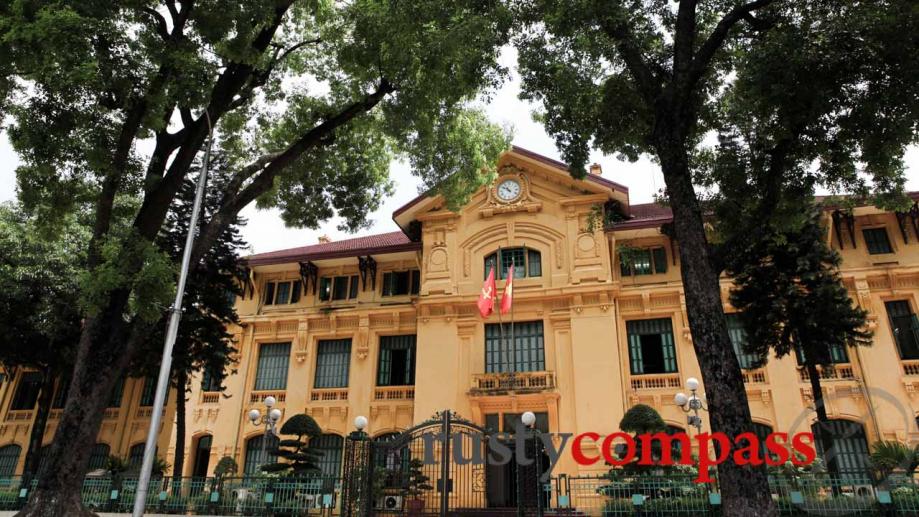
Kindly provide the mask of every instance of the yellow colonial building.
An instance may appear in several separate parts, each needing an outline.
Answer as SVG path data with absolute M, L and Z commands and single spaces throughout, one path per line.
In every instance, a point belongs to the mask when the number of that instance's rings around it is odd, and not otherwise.
M 264 398 L 272 396 L 285 417 L 307 412 L 326 433 L 312 444 L 324 450 L 323 469 L 331 475 L 341 471 L 343 442 L 357 416 L 367 416 L 370 437 L 389 437 L 449 408 L 477 425 L 508 431 L 523 412 L 533 411 L 543 431 L 613 433 L 626 409 L 641 402 L 656 407 L 670 426 L 686 430 L 686 414 L 672 402 L 689 377 L 701 377 L 693 350 L 680 279 L 679 242 L 667 237 L 670 209 L 654 204 L 630 204 L 628 188 L 604 178 L 597 165 L 584 180 L 573 180 L 563 164 L 517 147 L 501 156 L 496 184 L 478 191 L 458 213 L 446 209 L 442 197 L 421 195 L 392 214 L 401 231 L 281 250 L 248 257 L 251 279 L 237 305 L 242 324 L 234 330 L 239 348 L 238 362 L 223 382 L 224 392 L 207 378 L 194 380 L 187 407 L 186 464 L 175 467 L 177 475 L 208 475 L 222 456 L 234 457 L 245 472 L 254 472 L 261 462 L 264 426 L 254 426 L 246 415 L 252 408 L 265 412 Z M 850 211 L 826 209 L 829 241 L 843 255 L 842 276 L 854 300 L 869 311 L 874 346 L 838 351 L 836 367 L 822 372 L 829 413 L 847 445 L 842 466 L 857 467 L 872 442 L 883 439 L 918 440 L 919 328 L 915 323 L 919 289 L 919 210 L 893 214 L 865 205 Z M 807 432 L 815 418 L 809 381 L 793 356 L 744 372 L 745 385 L 757 431 Z M 33 408 L 25 398 L 27 371 L 0 386 L 0 472 L 20 470 Z M 99 440 L 113 452 L 129 456 L 144 441 L 143 380 L 126 382 L 123 405 L 108 416 Z M 490 266 L 497 268 L 499 293 L 511 263 L 515 271 L 513 341 L 509 315 L 481 318 L 475 304 Z M 554 473 L 586 473 L 565 453 Z M 622 219 L 604 228 L 603 210 L 619 210 Z M 732 318 L 731 336 L 739 346 L 744 334 Z M 730 279 L 722 280 L 725 313 L 733 310 L 727 301 Z M 167 450 L 174 433 L 166 427 L 159 450 Z

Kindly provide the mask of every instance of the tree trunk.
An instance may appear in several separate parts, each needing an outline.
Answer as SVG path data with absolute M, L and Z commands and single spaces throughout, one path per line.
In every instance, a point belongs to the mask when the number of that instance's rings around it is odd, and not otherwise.
M 46 517 L 94 515 L 81 506 L 81 489 L 91 450 L 96 441 L 108 400 L 121 373 L 125 371 L 137 347 L 134 336 L 128 336 L 123 315 L 127 306 L 128 292 L 123 290 L 111 292 L 109 306 L 96 315 L 87 318 L 81 337 L 68 396 L 55 434 L 58 438 L 53 441 L 46 459 L 46 469 L 28 503 L 17 515 L 21 517 Z
M 186 389 L 188 382 L 188 377 L 187 373 L 184 369 L 180 369 L 176 374 L 176 388 L 177 392 L 176 407 L 176 437 L 174 458 L 172 470 L 173 477 L 180 480 L 184 473 L 185 451 L 185 442 L 186 420 L 185 416 L 186 396 Z
M 21 488 L 29 488 L 32 480 L 38 473 L 38 469 L 41 462 L 42 452 L 42 443 L 51 406 L 53 402 L 54 384 L 54 376 L 50 368 L 45 368 L 42 372 L 42 382 L 35 416 L 31 430 L 28 449 L 26 455 L 21 484 Z
M 829 428 L 829 418 L 826 411 L 825 402 L 822 391 L 820 375 L 816 365 L 809 361 L 805 361 L 805 368 L 808 373 L 818 422 L 816 426 L 816 438 L 820 444 L 826 464 L 827 470 L 832 480 L 839 480 L 839 474 L 838 463 L 836 460 L 836 452 L 833 434 Z M 834 484 L 833 489 L 835 494 L 838 490 L 838 487 Z
M 741 370 L 729 337 L 721 297 L 718 273 L 712 265 L 701 209 L 693 188 L 683 139 L 678 136 L 666 142 L 659 141 L 656 145 L 661 162 L 674 219 L 674 229 L 680 252 L 681 274 L 692 341 L 705 386 L 712 431 L 725 433 L 731 440 L 742 432 L 752 432 L 752 421 Z M 770 495 L 765 467 L 738 466 L 729 459 L 718 467 L 720 489 L 723 495 L 724 515 L 765 517 L 776 515 L 776 509 Z

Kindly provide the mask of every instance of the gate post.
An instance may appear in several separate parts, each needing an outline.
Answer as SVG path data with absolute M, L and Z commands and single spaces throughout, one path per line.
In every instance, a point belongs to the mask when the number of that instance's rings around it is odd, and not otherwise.
M 344 456 L 344 464 L 342 488 L 341 513 L 342 517 L 369 517 L 373 506 L 372 493 L 373 462 L 372 453 L 372 442 L 363 430 L 351 432 L 347 439 Z

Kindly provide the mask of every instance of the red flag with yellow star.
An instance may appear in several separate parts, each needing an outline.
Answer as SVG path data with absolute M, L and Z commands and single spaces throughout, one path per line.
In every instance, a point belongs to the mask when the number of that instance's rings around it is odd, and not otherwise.
M 496 290 L 495 276 L 494 267 L 492 267 L 486 280 L 485 281 L 477 303 L 480 313 L 483 318 L 487 318 L 494 310 L 494 301 Z
M 510 265 L 503 295 L 501 300 L 500 311 L 501 314 L 505 314 L 511 310 L 513 299 L 513 290 L 514 268 L 513 264 Z

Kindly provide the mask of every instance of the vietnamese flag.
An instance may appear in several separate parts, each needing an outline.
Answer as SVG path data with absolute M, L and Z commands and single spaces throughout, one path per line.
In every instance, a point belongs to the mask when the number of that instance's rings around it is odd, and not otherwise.
M 494 300 L 496 289 L 494 267 L 490 268 L 488 277 L 485 281 L 477 303 L 480 313 L 483 318 L 487 318 L 493 311 L 494 307 Z
M 509 269 L 503 295 L 501 300 L 500 311 L 501 314 L 505 314 L 511 310 L 513 299 L 513 290 L 514 268 L 513 263 L 509 268 Z

